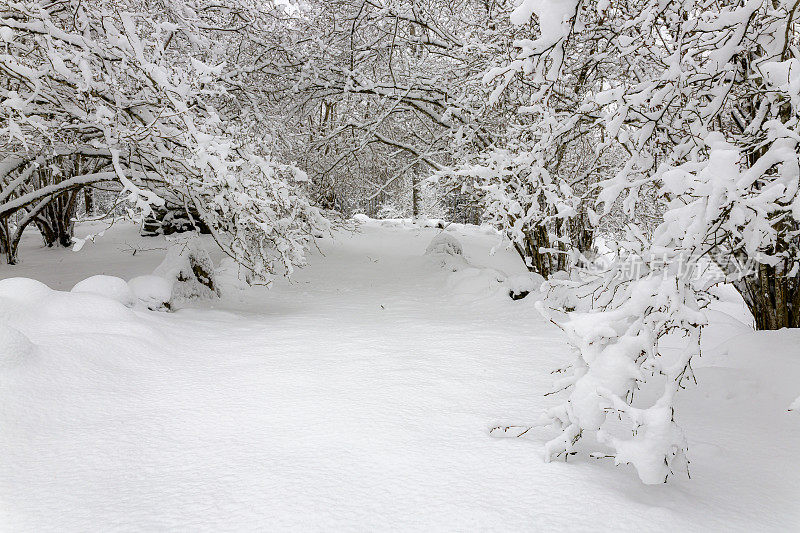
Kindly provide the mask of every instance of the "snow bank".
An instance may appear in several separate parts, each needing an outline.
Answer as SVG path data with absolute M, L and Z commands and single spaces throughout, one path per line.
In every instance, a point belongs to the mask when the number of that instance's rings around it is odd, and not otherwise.
M 88 292 L 67 292 L 57 291 L 38 281 L 26 278 L 9 278 L 0 281 L 0 324 L 16 329 L 35 341 L 36 336 L 43 334 L 50 335 L 87 335 L 93 332 L 109 335 L 119 334 L 130 335 L 149 330 L 141 324 L 132 310 L 115 299 Z M 147 337 L 151 333 L 142 333 Z
M 119 302 L 128 307 L 133 307 L 137 301 L 137 297 L 130 288 L 127 282 L 118 277 L 103 275 L 94 275 L 78 283 L 72 288 L 71 292 L 76 293 L 90 293 L 106 297 Z
M 472 266 L 467 266 L 449 275 L 446 284 L 448 291 L 454 296 L 461 300 L 469 301 L 490 298 L 509 298 L 505 287 L 506 275 L 498 270 L 487 268 L 480 268 Z

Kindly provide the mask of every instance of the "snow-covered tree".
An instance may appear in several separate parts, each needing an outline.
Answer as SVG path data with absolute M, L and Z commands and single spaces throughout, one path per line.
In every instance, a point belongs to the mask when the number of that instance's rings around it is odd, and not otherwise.
M 480 0 L 383 0 L 375 2 L 354 2 L 350 0 L 330 0 L 307 3 L 299 12 L 288 36 L 278 45 L 297 67 L 287 70 L 280 93 L 293 130 L 286 143 L 289 153 L 298 153 L 298 160 L 310 175 L 318 198 L 323 205 L 343 211 L 364 210 L 375 216 L 383 203 L 408 204 L 410 213 L 418 215 L 423 203 L 423 182 L 428 175 L 453 160 L 454 154 L 475 146 L 487 147 L 490 134 L 485 114 L 500 114 L 486 105 L 483 72 L 497 56 L 495 43 L 502 32 L 493 26 L 493 17 L 511 2 L 484 2 Z
M 613 172 L 597 184 L 598 215 L 590 217 L 596 225 L 609 217 L 623 215 L 626 236 L 612 247 L 613 262 L 604 269 L 578 271 L 568 280 L 551 280 L 543 311 L 564 330 L 575 349 L 575 361 L 559 388 L 570 391 L 565 403 L 549 412 L 546 421 L 555 423 L 562 433 L 547 445 L 548 458 L 572 454 L 580 438 L 592 432 L 603 446 L 597 453 L 634 466 L 645 483 L 662 482 L 684 464 L 687 445 L 674 416 L 674 395 L 691 376 L 691 358 L 698 354 L 707 285 L 720 280 L 698 274 L 713 262 L 740 291 L 760 329 L 800 326 L 799 245 L 800 217 L 799 166 L 800 68 L 795 4 L 779 1 L 634 0 L 630 1 L 523 1 L 512 15 L 513 22 L 524 25 L 533 17 L 535 35 L 518 41 L 519 57 L 489 74 L 496 81 L 495 98 L 518 76 L 536 88 L 526 112 L 533 117 L 528 129 L 540 143 L 547 138 L 540 131 L 594 130 L 595 152 L 600 158 L 608 149 L 621 156 Z M 662 215 L 655 228 L 637 221 L 636 210 L 655 200 Z M 684 336 L 685 346 L 675 354 L 661 348 L 665 335 Z M 548 183 L 536 177 L 533 186 L 557 213 L 561 198 L 548 198 Z M 558 146 L 533 144 L 528 160 L 537 162 Z M 579 81 L 581 92 L 563 90 Z
M 55 3 L 32 1 L 9 2 L 0 14 L 0 99 L 0 134 L 3 138 L 0 172 L 0 210 L 7 258 L 13 262 L 21 230 L 39 214 L 54 196 L 100 181 L 118 181 L 134 210 L 147 213 L 150 205 L 161 203 L 158 188 L 167 190 L 195 207 L 224 251 L 260 275 L 289 269 L 303 261 L 303 251 L 314 227 L 324 223 L 320 213 L 307 202 L 301 189 L 308 179 L 296 166 L 275 160 L 259 131 L 254 113 L 238 121 L 230 118 L 259 99 L 246 88 L 247 77 L 262 70 L 267 52 L 261 37 L 284 11 L 268 2 L 170 2 L 156 6 L 146 1 L 75 0 Z M 97 171 L 68 176 L 39 187 L 30 178 L 41 169 L 52 167 L 59 158 L 91 157 L 103 162 Z

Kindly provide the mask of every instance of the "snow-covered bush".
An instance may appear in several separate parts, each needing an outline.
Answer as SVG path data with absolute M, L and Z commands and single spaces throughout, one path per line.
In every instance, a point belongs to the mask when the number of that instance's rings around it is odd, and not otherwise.
M 404 211 L 402 208 L 398 208 L 394 203 L 384 202 L 380 207 L 378 211 L 377 218 L 380 219 L 395 219 L 404 217 Z
M 165 311 L 170 309 L 170 302 L 172 298 L 172 294 L 173 284 L 162 277 L 154 275 L 142 275 L 129 280 L 128 285 L 140 304 L 148 309 L 158 311 Z
M 116 300 L 127 307 L 133 307 L 137 301 L 137 297 L 130 288 L 127 282 L 118 277 L 103 275 L 94 275 L 76 284 L 71 290 L 71 292 L 78 293 L 90 293 L 95 294 Z
M 527 297 L 530 293 L 538 293 L 545 281 L 542 276 L 531 271 L 530 273 L 511 276 L 507 277 L 505 284 L 508 288 L 509 296 L 515 300 Z
M 428 245 L 425 252 L 426 255 L 443 254 L 454 256 L 463 256 L 463 248 L 459 240 L 450 234 L 443 232 L 438 232 L 432 239 Z
M 169 306 L 173 307 L 178 301 L 199 298 L 209 298 L 220 295 L 216 282 L 213 262 L 196 233 L 189 232 L 167 237 L 167 250 L 166 257 L 158 267 L 154 270 L 153 274 L 166 280 L 171 284 L 172 290 Z

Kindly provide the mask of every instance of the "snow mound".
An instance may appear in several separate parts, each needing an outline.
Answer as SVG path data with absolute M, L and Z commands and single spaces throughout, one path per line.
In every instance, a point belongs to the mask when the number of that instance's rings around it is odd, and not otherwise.
M 448 222 L 442 219 L 434 218 L 429 219 L 425 219 L 421 221 L 423 226 L 426 227 L 442 229 L 448 228 Z
M 25 310 L 35 303 L 48 297 L 53 291 L 46 285 L 38 281 L 27 278 L 8 278 L 0 281 L 0 322 L 8 323 L 24 314 Z
M 0 281 L 0 298 L 6 298 L 18 303 L 26 303 L 36 301 L 49 295 L 53 292 L 52 289 L 43 283 L 33 279 L 16 277 L 18 278 L 8 278 Z
M 435 235 L 426 248 L 425 254 L 435 259 L 442 268 L 453 272 L 448 277 L 446 284 L 448 292 L 460 300 L 471 301 L 486 299 L 511 298 L 515 300 L 527 297 L 531 293 L 539 295 L 541 286 L 545 279 L 540 275 L 533 273 L 518 274 L 510 277 L 505 273 L 497 269 L 473 265 L 464 257 L 462 243 L 452 235 L 443 231 Z
M 367 215 L 362 213 L 358 213 L 353 215 L 352 219 L 360 223 L 369 223 L 372 219 L 368 216 Z
M 172 284 L 162 277 L 154 275 L 146 275 L 133 278 L 128 283 L 129 288 L 141 304 L 151 310 L 166 310 L 170 308 L 169 303 L 172 297 Z
M 70 291 L 74 293 L 89 293 L 106 297 L 119 302 L 128 307 L 132 307 L 137 303 L 137 298 L 130 288 L 127 282 L 118 277 L 103 275 L 94 275 L 76 284 Z
M 510 297 L 515 300 L 526 297 L 530 294 L 538 294 L 545 279 L 537 273 L 530 272 L 507 277 L 505 283 Z
M 6 325 L 0 324 L 0 367 L 17 365 L 23 362 L 29 355 L 33 353 L 35 346 L 28 337 L 18 330 Z
M 83 336 L 92 334 L 111 335 L 116 334 L 133 335 L 139 332 L 146 337 L 152 334 L 149 328 L 138 322 L 133 311 L 114 299 L 92 293 L 56 291 L 35 280 L 20 278 L 11 278 L 0 281 L 0 324 L 16 329 L 37 344 L 41 344 L 37 339 L 63 335 Z
M 800 396 L 794 400 L 790 405 L 788 409 L 790 411 L 796 411 L 800 410 Z
M 449 234 L 441 232 L 436 235 L 430 242 L 427 247 L 425 253 L 426 255 L 443 254 L 454 256 L 463 256 L 463 248 L 459 240 Z
M 470 301 L 492 298 L 497 298 L 500 294 L 504 298 L 508 298 L 508 291 L 505 285 L 506 275 L 498 270 L 490 268 L 482 268 L 470 266 L 455 271 L 448 277 L 446 285 L 449 292 L 459 300 Z

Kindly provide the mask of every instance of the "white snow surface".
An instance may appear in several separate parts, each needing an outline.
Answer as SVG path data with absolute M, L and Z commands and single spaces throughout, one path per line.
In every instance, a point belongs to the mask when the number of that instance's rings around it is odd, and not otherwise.
M 521 440 L 490 438 L 487 430 L 496 424 L 529 424 L 558 399 L 546 395 L 555 380 L 550 372 L 570 357 L 559 330 L 538 316 L 531 297 L 516 301 L 498 295 L 509 289 L 497 279 L 526 274 L 513 251 L 489 252 L 500 239 L 481 228 L 456 225 L 447 228 L 461 243 L 469 266 L 454 272 L 423 255 L 427 245 L 440 230 L 411 224 L 389 225 L 362 220 L 358 230 L 318 240 L 307 267 L 270 289 L 254 287 L 169 314 L 133 309 L 100 295 L 62 292 L 95 273 L 130 278 L 152 272 L 166 253 L 163 237 L 142 239 L 133 225 L 118 224 L 80 252 L 42 248 L 34 232 L 24 237 L 19 266 L 0 265 L 0 278 L 34 278 L 0 280 L 0 525 L 6 531 L 176 530 L 189 531 L 295 530 L 508 531 L 788 531 L 800 526 L 800 413 L 786 410 L 800 391 L 800 331 L 751 332 L 741 306 L 729 292 L 711 314 L 712 325 L 704 336 L 705 355 L 694 364 L 699 384 L 681 393 L 676 416 L 689 440 L 692 479 L 678 476 L 665 485 L 642 486 L 632 469 L 578 455 L 565 462 L 543 463 L 542 443 L 554 433 L 546 428 Z M 97 227 L 82 224 L 77 233 L 96 233 Z
M 137 298 L 126 281 L 121 278 L 114 276 L 101 275 L 94 275 L 76 284 L 71 290 L 71 292 L 78 293 L 91 293 L 107 297 L 117 301 L 128 307 L 133 307 L 137 302 Z

